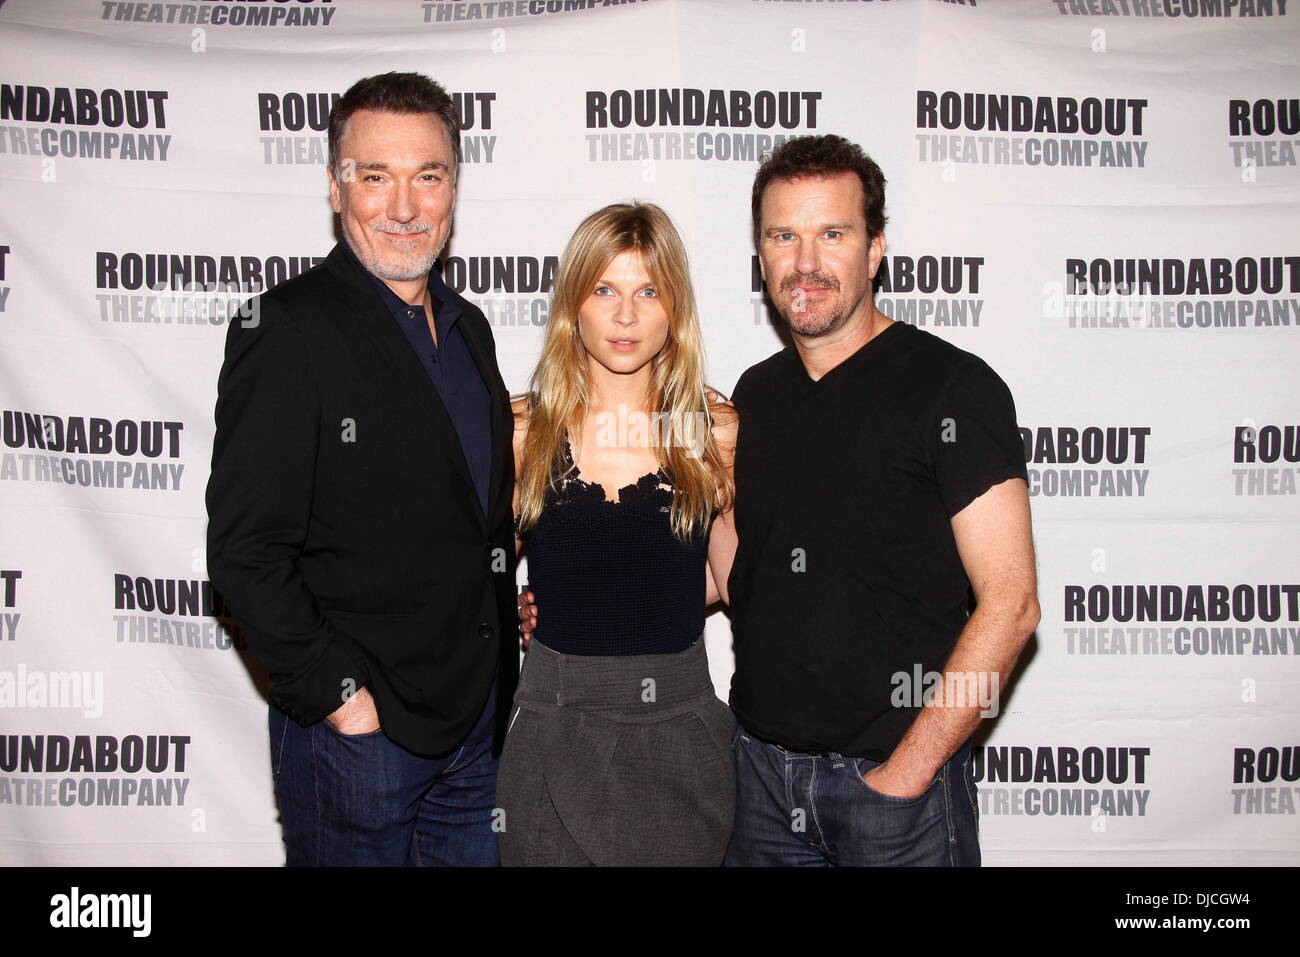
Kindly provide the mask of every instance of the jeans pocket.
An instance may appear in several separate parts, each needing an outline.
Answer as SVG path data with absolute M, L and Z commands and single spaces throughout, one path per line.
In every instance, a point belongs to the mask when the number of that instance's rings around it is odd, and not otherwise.
M 934 777 L 921 794 L 909 797 L 890 795 L 877 790 L 865 781 L 864 775 L 873 768 L 877 767 L 882 763 L 863 758 L 853 758 L 846 765 L 855 775 L 863 790 L 874 799 L 883 804 L 901 808 L 920 805 L 928 799 L 935 786 L 942 778 L 944 771 L 942 770 Z
M 860 777 L 879 763 L 856 758 L 853 763 L 859 778 L 859 789 L 851 812 L 855 825 L 855 833 L 862 836 L 864 860 L 881 866 L 930 865 L 951 865 L 957 849 L 954 840 L 958 832 L 955 819 L 965 816 L 957 803 L 966 799 L 952 793 L 947 765 L 941 769 L 922 794 L 912 797 L 898 797 L 878 791 Z
M 328 719 L 321 719 L 319 724 L 335 737 L 345 740 L 352 741 L 361 741 L 369 739 L 376 739 L 383 734 L 383 728 L 378 728 L 373 731 L 355 734 L 351 734 L 345 733 L 336 728 Z

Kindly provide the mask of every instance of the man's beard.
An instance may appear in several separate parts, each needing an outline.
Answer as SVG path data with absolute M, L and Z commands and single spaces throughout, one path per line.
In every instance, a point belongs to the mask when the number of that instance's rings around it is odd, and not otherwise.
M 840 283 L 833 275 L 821 273 L 803 274 L 790 274 L 780 283 L 779 291 L 782 295 L 777 301 L 779 311 L 794 332 L 804 336 L 815 337 L 826 335 L 838 329 L 845 319 L 843 304 L 839 301 Z M 834 310 L 816 320 L 804 306 L 800 298 L 787 298 L 793 290 L 809 284 L 824 288 L 832 294 Z
M 360 257 L 368 270 L 381 279 L 396 281 L 410 281 L 422 279 L 429 273 L 445 245 L 446 239 L 436 249 L 426 253 L 403 253 L 391 250 L 382 260 L 372 247 L 365 251 L 365 255 Z M 411 223 L 403 224 L 388 222 L 369 227 L 375 232 L 385 232 L 403 234 L 429 233 L 431 228 L 427 223 Z

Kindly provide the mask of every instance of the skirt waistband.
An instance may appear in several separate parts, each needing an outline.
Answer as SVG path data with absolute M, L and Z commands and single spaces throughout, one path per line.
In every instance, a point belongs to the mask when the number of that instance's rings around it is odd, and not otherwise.
M 695 701 L 703 695 L 714 696 L 714 688 L 709 671 L 704 639 L 702 635 L 687 649 L 678 653 L 624 656 L 593 656 L 569 655 L 556 652 L 535 640 L 530 643 L 520 676 L 517 699 L 563 706 L 630 708 L 634 706 L 651 711 Z

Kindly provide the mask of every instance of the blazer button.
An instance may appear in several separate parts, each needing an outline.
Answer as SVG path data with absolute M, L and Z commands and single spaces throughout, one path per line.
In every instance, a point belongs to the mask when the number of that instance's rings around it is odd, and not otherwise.
M 490 638 L 493 633 L 493 628 L 488 622 L 482 622 L 478 627 L 478 635 L 482 638 Z

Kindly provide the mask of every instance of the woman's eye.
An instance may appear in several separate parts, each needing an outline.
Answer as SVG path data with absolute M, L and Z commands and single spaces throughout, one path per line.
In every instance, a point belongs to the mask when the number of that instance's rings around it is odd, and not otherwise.
M 658 294 L 656 290 L 652 288 L 647 288 L 642 291 L 642 295 L 648 298 L 657 298 Z
M 604 286 L 595 288 L 593 295 L 605 297 L 613 294 L 612 290 Z

